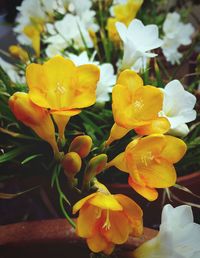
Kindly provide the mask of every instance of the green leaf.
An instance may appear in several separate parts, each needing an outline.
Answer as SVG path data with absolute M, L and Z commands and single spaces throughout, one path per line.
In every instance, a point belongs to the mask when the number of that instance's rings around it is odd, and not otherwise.
M 43 156 L 43 154 L 36 154 L 31 156 L 30 156 L 22 161 L 21 164 L 23 165 L 36 158 L 39 157 Z
M 0 199 L 12 199 L 17 197 L 23 194 L 33 190 L 39 187 L 40 186 L 36 186 L 36 187 L 31 188 L 27 190 L 13 194 L 7 193 L 0 193 Z
M 8 152 L 1 155 L 0 158 L 0 164 L 6 162 L 15 158 L 21 154 L 27 151 L 28 149 L 29 151 L 31 146 L 32 148 L 32 145 L 26 145 L 24 146 L 20 146 L 15 148 L 10 151 L 8 151 Z

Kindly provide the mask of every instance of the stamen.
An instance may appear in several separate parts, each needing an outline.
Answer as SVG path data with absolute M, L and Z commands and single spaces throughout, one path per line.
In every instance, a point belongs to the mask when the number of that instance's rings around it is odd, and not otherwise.
M 57 82 L 56 85 L 55 93 L 63 94 L 67 91 L 66 90 L 63 85 L 60 84 L 60 82 Z
M 111 226 L 110 220 L 109 217 L 109 211 L 107 208 L 106 213 L 106 219 L 104 224 L 103 227 L 104 228 L 107 230 L 109 230 Z
M 142 163 L 144 163 L 146 167 L 147 165 L 148 167 L 148 162 L 153 160 L 154 158 L 154 157 L 151 152 L 151 151 L 146 152 L 143 156 L 142 154 L 141 158 Z
M 139 99 L 140 100 L 136 100 L 133 104 L 136 109 L 142 109 L 144 105 L 143 100 Z

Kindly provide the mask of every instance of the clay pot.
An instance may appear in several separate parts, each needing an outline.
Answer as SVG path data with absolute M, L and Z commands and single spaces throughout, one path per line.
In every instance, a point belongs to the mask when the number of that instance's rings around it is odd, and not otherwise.
M 90 257 L 90 251 L 87 246 L 84 240 L 78 237 L 77 236 L 74 230 L 68 223 L 65 219 L 56 219 L 52 220 L 47 220 L 31 222 L 25 222 L 2 226 L 0 226 L 0 257 L 7 258 L 36 258 L 34 257 L 43 258 L 41 257 L 50 258 L 56 258 L 54 257 L 65 258 L 73 257 L 82 258 L 86 258 Z M 157 233 L 157 231 L 146 228 L 145 227 L 143 236 L 139 238 L 132 237 L 130 236 L 127 242 L 123 245 L 117 247 L 114 255 L 117 255 L 117 257 L 123 257 L 124 252 L 133 250 L 144 242 L 154 237 Z

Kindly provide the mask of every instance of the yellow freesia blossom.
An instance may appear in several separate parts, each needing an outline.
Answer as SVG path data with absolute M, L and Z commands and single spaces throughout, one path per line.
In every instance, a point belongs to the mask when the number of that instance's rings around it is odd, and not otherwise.
M 9 48 L 9 53 L 10 51 L 11 55 L 17 58 L 18 58 L 24 62 L 27 62 L 29 60 L 28 53 L 21 47 L 17 45 L 11 45 Z
M 26 77 L 29 90 L 29 94 L 32 101 L 38 106 L 49 109 L 49 112 L 53 114 L 54 118 L 59 130 L 60 137 L 62 137 L 65 127 L 70 117 L 79 114 L 83 108 L 93 105 L 96 99 L 96 87 L 100 74 L 98 66 L 88 64 L 76 67 L 73 62 L 60 56 L 56 56 L 43 64 L 44 65 L 31 63 L 26 70 Z
M 77 225 L 76 229 L 79 236 L 87 239 L 87 243 L 90 249 L 94 252 L 99 252 L 103 251 L 104 253 L 109 254 L 113 251 L 115 244 L 122 244 L 127 241 L 128 237 L 130 233 L 135 236 L 139 236 L 142 234 L 143 228 L 142 218 L 143 214 L 141 208 L 131 199 L 124 195 L 120 194 L 113 195 L 109 192 L 105 186 L 104 186 L 99 189 L 99 191 L 88 196 L 82 199 L 75 204 L 73 208 L 73 213 L 75 213 L 79 210 L 79 215 L 77 221 Z
M 116 22 L 121 22 L 128 26 L 131 21 L 135 18 L 143 2 L 143 0 L 127 0 L 126 3 L 122 4 L 114 5 L 112 8 L 114 17 L 112 17 L 108 18 L 107 24 L 107 28 L 109 36 L 109 37 L 113 42 L 118 43 L 120 42 L 120 38 L 119 36 L 116 28 L 115 25 Z
M 53 123 L 48 111 L 34 104 L 30 99 L 30 98 L 29 94 L 22 92 L 16 92 L 10 97 L 9 101 L 9 105 L 16 118 L 27 126 L 32 128 L 38 136 L 39 136 L 44 140 L 48 142 L 52 147 L 55 155 L 58 155 L 59 153 L 55 137 L 55 131 Z
M 162 110 L 163 102 L 163 94 L 161 90 L 155 87 L 148 85 L 144 87 L 142 78 L 136 73 L 130 70 L 124 70 L 119 76 L 116 84 L 113 89 L 112 94 L 112 107 L 115 123 L 112 128 L 110 134 L 107 144 L 108 145 L 113 141 L 122 138 L 126 134 L 133 128 L 138 134 L 144 135 L 148 135 L 154 133 L 164 133 L 168 131 L 170 127 L 170 123 L 167 119 L 162 117 L 158 117 L 158 113 Z
M 30 38 L 32 42 L 32 46 L 38 58 L 40 55 L 40 35 L 43 29 L 41 28 L 43 27 L 38 24 L 38 26 L 34 25 L 29 25 L 25 26 L 23 31 L 26 36 Z
M 175 184 L 176 180 L 176 172 L 173 164 L 178 162 L 184 155 L 187 149 L 186 145 L 182 140 L 175 137 L 166 135 L 159 134 L 156 134 L 136 139 L 129 143 L 124 152 L 120 154 L 111 161 L 107 166 L 114 166 L 123 171 L 129 173 L 129 183 L 132 188 L 137 192 L 150 201 L 155 200 L 158 196 L 158 191 L 154 188 L 164 188 L 169 187 Z

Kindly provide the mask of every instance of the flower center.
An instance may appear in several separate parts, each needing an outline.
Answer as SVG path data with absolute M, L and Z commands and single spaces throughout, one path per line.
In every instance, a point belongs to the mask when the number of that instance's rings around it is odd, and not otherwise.
M 133 105 L 135 109 L 137 109 L 141 110 L 142 109 L 144 105 L 143 100 L 139 99 L 139 100 L 134 101 Z
M 153 156 L 151 151 L 147 151 L 145 154 L 141 155 L 141 159 L 142 163 L 146 166 L 148 166 L 148 162 L 153 160 L 154 158 L 154 156 Z
M 109 230 L 111 226 L 109 215 L 109 211 L 107 208 L 106 213 L 106 219 L 104 224 L 103 227 L 104 228 L 107 230 Z
M 61 95 L 65 93 L 66 91 L 65 87 L 59 82 L 57 82 L 56 85 L 55 93 L 61 94 Z

